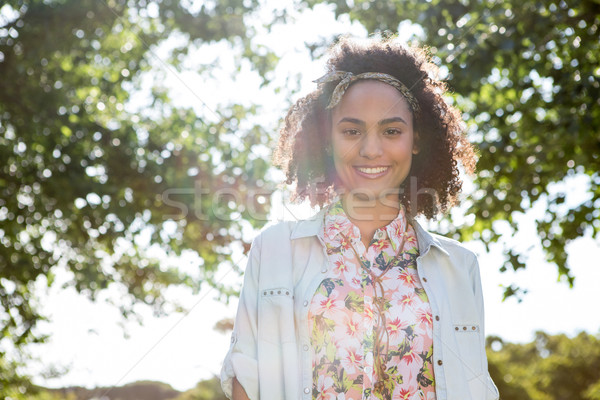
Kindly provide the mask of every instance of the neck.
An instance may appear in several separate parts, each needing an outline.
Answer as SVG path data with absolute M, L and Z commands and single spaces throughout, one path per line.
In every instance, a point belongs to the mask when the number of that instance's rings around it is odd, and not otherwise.
M 376 230 L 387 225 L 397 217 L 401 205 L 399 199 L 393 200 L 388 198 L 376 199 L 361 199 L 354 196 L 346 195 L 341 198 L 343 209 L 351 222 L 359 228 L 363 242 L 368 243 L 372 238 Z

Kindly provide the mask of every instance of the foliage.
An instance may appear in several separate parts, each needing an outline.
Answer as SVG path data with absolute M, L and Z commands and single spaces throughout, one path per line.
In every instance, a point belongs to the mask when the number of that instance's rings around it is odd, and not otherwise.
M 22 397 L 22 393 L 12 394 L 0 390 L 0 393 L 4 396 L 9 396 L 19 400 L 26 398 L 30 400 L 83 400 L 94 399 L 125 400 L 227 400 L 221 389 L 219 378 L 215 376 L 209 379 L 203 380 L 198 383 L 195 388 L 182 392 L 177 391 L 167 384 L 161 382 L 149 381 L 139 381 L 116 387 L 100 387 L 92 389 L 88 389 L 81 387 L 72 387 L 56 389 L 50 389 L 39 387 L 34 387 L 34 392 L 30 391 L 26 397 Z
M 2 351 L 0 351 L 0 397 L 4 399 L 7 398 L 24 399 L 24 393 L 31 393 L 35 391 L 28 378 L 16 372 L 18 368 L 22 364 L 12 359 L 8 359 Z
M 216 331 L 220 333 L 225 334 L 229 333 L 233 328 L 234 322 L 233 318 L 224 318 L 216 322 L 213 328 Z
M 348 14 L 352 20 L 361 22 L 369 32 L 396 32 L 403 21 L 417 23 L 424 31 L 423 42 L 429 46 L 435 61 L 447 68 L 449 84 L 456 95 L 456 101 L 470 123 L 471 136 L 481 150 L 475 193 L 468 203 L 467 217 L 475 221 L 472 225 L 455 229 L 455 235 L 462 240 L 481 239 L 486 245 L 514 235 L 519 231 L 519 216 L 537 204 L 547 205 L 545 213 L 536 220 L 537 229 L 547 260 L 557 266 L 559 278 L 565 278 L 572 286 L 574 278 L 570 271 L 565 248 L 569 241 L 581 236 L 600 237 L 600 114 L 600 3 L 589 0 L 572 2 L 524 0 L 464 2 L 456 0 L 406 1 L 333 0 L 303 0 L 300 4 L 312 6 L 318 3 L 334 4 L 336 15 Z M 528 249 L 506 248 L 506 257 L 502 270 L 525 268 Z M 570 196 L 568 182 L 579 182 L 583 196 Z M 519 288 L 511 285 L 505 289 L 505 297 L 520 292 Z
M 235 267 L 231 249 L 250 247 L 241 239 L 244 226 L 260 227 L 270 207 L 263 197 L 274 189 L 262 180 L 269 165 L 259 151 L 267 148 L 269 135 L 254 122 L 260 108 L 230 104 L 209 107 L 203 102 L 214 94 L 193 90 L 203 110 L 176 106 L 161 81 L 174 69 L 182 70 L 190 47 L 225 45 L 238 68 L 247 61 L 265 82 L 278 57 L 253 42 L 254 31 L 247 20 L 259 7 L 259 0 L 209 0 L 193 10 L 187 2 L 167 0 L 5 0 L 0 21 L 0 275 L 0 341 L 9 340 L 18 346 L 45 339 L 35 328 L 40 319 L 34 289 L 36 281 L 51 285 L 58 269 L 68 270 L 71 286 L 94 299 L 110 287 L 122 294 L 119 306 L 124 316 L 131 315 L 137 302 L 151 305 L 158 315 L 178 308 L 166 301 L 164 288 L 184 284 L 198 291 L 203 281 L 227 295 L 234 293 L 214 278 L 219 265 Z M 599 3 L 591 1 L 543 3 L 530 0 L 495 2 L 428 1 L 298 0 L 299 5 L 334 4 L 338 15 L 347 14 L 372 32 L 395 31 L 403 20 L 420 24 L 435 61 L 447 67 L 448 79 L 482 153 L 475 191 L 467 213 L 476 223 L 455 230 L 460 239 L 481 239 L 488 245 L 500 239 L 499 221 L 507 221 L 509 236 L 519 232 L 518 216 L 537 203 L 548 204 L 545 214 L 535 222 L 548 260 L 557 264 L 559 276 L 573 282 L 564 248 L 568 242 L 582 235 L 597 237 L 600 227 L 599 168 L 600 132 Z M 16 397 L 29 386 L 0 348 L 0 383 Z M 194 273 L 163 263 L 149 251 L 155 245 L 168 255 L 178 256 L 191 250 L 202 261 Z M 508 249 L 504 269 L 525 267 L 527 249 Z M 576 178 L 585 180 L 585 199 L 572 198 L 564 184 Z M 219 64 L 197 67 L 208 81 Z M 587 397 L 600 398 L 600 384 L 589 384 Z M 168 64 L 157 56 L 167 43 L 170 47 Z M 307 44 L 315 56 L 320 54 L 317 44 Z M 518 293 L 519 289 L 510 285 L 504 294 Z M 273 22 L 286 16 L 273 16 Z M 185 40 L 170 42 L 176 36 Z
M 523 344 L 504 343 L 499 337 L 488 337 L 488 356 L 490 373 L 498 387 L 503 400 L 590 400 L 598 398 L 600 383 L 600 335 L 594 336 L 583 332 L 572 338 L 563 334 L 551 335 L 537 331 L 534 342 Z M 491 348 L 501 348 L 495 351 Z
M 151 69 L 152 49 L 177 29 L 193 40 L 208 42 L 245 35 L 242 21 L 219 8 L 231 6 L 243 12 L 245 1 L 218 2 L 218 10 L 204 10 L 193 16 L 175 2 L 158 2 L 160 19 L 143 15 L 145 2 L 62 1 L 11 1 L 19 16 L 5 25 L 0 33 L 2 89 L 0 93 L 0 225 L 0 307 L 0 337 L 8 335 L 19 345 L 34 337 L 32 330 L 39 317 L 32 296 L 32 282 L 44 275 L 51 285 L 56 265 L 64 265 L 71 274 L 71 286 L 93 298 L 102 290 L 117 283 L 126 291 L 121 308 L 124 316 L 131 312 L 134 303 L 140 301 L 154 306 L 157 313 L 165 311 L 164 287 L 181 283 L 198 290 L 200 281 L 176 268 L 165 265 L 146 253 L 150 243 L 161 247 L 166 254 L 179 255 L 185 250 L 195 251 L 203 261 L 197 274 L 213 285 L 217 265 L 231 261 L 231 243 L 242 243 L 242 218 L 258 227 L 269 206 L 253 194 L 269 189 L 261 183 L 268 164 L 251 151 L 266 143 L 267 136 L 258 126 L 239 127 L 249 114 L 257 111 L 236 105 L 197 116 L 192 109 L 175 108 L 162 87 L 154 86 L 152 102 L 138 113 L 128 101 L 131 92 L 140 91 L 145 72 Z M 151 229 L 151 239 L 147 247 L 142 243 L 142 229 Z M 220 18 L 210 18 L 210 23 L 198 25 L 197 21 L 217 11 Z M 247 138 L 244 144 L 230 144 L 241 133 Z M 235 193 L 236 204 L 231 207 L 229 193 Z M 171 232 L 164 226 L 173 220 Z M 219 197 L 213 194 L 219 190 L 225 193 Z
M 27 400 L 79 400 L 74 393 L 64 394 L 60 394 L 59 392 L 52 390 L 45 390 L 38 387 L 38 391 L 34 394 L 27 393 Z M 20 399 L 17 396 L 16 399 Z M 90 398 L 88 397 L 86 400 Z
M 272 52 L 255 53 L 245 18 L 257 1 L 235 0 L 207 2 L 196 10 L 187 9 L 179 1 L 12 0 L 4 3 L 0 20 L 0 234 L 0 347 L 5 339 L 20 347 L 31 341 L 43 341 L 43 335 L 34 328 L 42 318 L 36 305 L 35 281 L 51 286 L 58 270 L 67 270 L 71 285 L 94 300 L 109 287 L 121 294 L 118 306 L 125 318 L 133 314 L 136 303 L 146 303 L 159 315 L 181 308 L 165 298 L 165 287 L 183 284 L 198 292 L 203 281 L 226 297 L 235 292 L 214 279 L 219 265 L 237 269 L 232 253 L 236 247 L 246 252 L 250 245 L 242 240 L 242 228 L 262 226 L 270 206 L 263 196 L 272 192 L 271 184 L 262 181 L 269 164 L 256 151 L 268 143 L 269 134 L 247 118 L 260 111 L 254 107 L 226 103 L 232 99 L 222 98 L 220 107 L 203 104 L 210 95 L 193 88 L 200 112 L 191 107 L 175 107 L 160 79 L 173 72 L 156 54 L 174 35 L 185 38 L 183 45 L 172 44 L 170 54 L 174 66 L 180 68 L 189 47 L 216 44 L 227 45 L 238 66 L 246 59 L 263 77 L 274 65 Z M 192 271 L 165 264 L 150 251 L 154 248 L 169 256 L 180 256 L 185 252 L 197 255 L 200 263 Z M 203 66 L 201 72 L 207 79 L 219 64 Z M 2 352 L 0 362 L 7 362 Z
M 205 380 L 199 382 L 196 387 L 183 393 L 178 397 L 173 400 L 226 400 L 227 398 L 222 391 L 219 378 L 215 376 L 215 377 Z
M 115 387 L 100 387 L 92 389 L 88 389 L 81 387 L 72 387 L 57 389 L 36 388 L 37 394 L 27 398 L 33 400 L 79 400 L 98 399 L 121 400 L 175 400 L 181 393 L 174 389 L 169 385 L 161 382 L 149 381 L 137 381 L 123 386 Z

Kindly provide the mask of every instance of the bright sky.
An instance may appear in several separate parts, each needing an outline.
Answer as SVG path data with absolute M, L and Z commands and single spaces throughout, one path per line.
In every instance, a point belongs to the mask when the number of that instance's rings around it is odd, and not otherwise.
M 41 361 L 29 370 L 35 375 L 48 365 L 67 366 L 70 372 L 58 379 L 46 379 L 36 375 L 35 383 L 52 387 L 75 385 L 91 387 L 98 386 L 120 385 L 138 380 L 156 380 L 168 383 L 179 390 L 191 389 L 199 380 L 218 374 L 221 362 L 228 348 L 229 338 L 212 330 L 216 321 L 234 315 L 236 304 L 224 305 L 213 300 L 215 293 L 205 290 L 195 297 L 185 290 L 169 290 L 169 296 L 176 298 L 190 308 L 189 314 L 154 319 L 148 309 L 139 308 L 144 320 L 143 327 L 133 322 L 123 326 L 117 309 L 103 301 L 92 303 L 72 289 L 61 289 L 59 274 L 58 281 L 42 299 L 41 307 L 50 317 L 51 322 L 42 324 L 44 331 L 53 335 L 47 344 L 31 348 Z M 465 244 L 480 254 L 480 265 L 486 305 L 486 334 L 494 334 L 510 341 L 530 341 L 535 330 L 572 334 L 580 330 L 596 333 L 600 328 L 600 320 L 590 317 L 589 308 L 600 303 L 600 293 L 597 289 L 600 278 L 600 246 L 590 239 L 579 239 L 566 248 L 576 282 L 573 291 L 565 283 L 557 283 L 556 268 L 545 263 L 540 248 L 532 249 L 526 271 L 502 274 L 498 272 L 501 248 L 497 245 L 488 255 L 478 243 Z M 278 52 L 283 58 L 275 74 L 280 85 L 286 77 L 299 75 L 301 92 L 311 90 L 312 81 L 324 73 L 322 64 L 309 60 L 303 41 L 317 41 L 342 32 L 364 37 L 364 29 L 347 21 L 336 21 L 328 8 L 320 7 L 297 17 L 297 22 L 276 27 L 273 31 L 259 34 L 257 40 Z M 165 67 L 165 84 L 172 88 L 173 97 L 196 108 L 199 114 L 207 114 L 204 104 L 214 109 L 219 101 L 217 97 L 204 93 L 235 93 L 241 102 L 261 99 L 266 106 L 263 116 L 274 128 L 286 101 L 259 87 L 256 78 L 242 74 L 238 82 L 229 82 L 227 72 L 223 72 L 223 81 L 211 86 L 189 71 L 180 75 Z M 518 236 L 508 241 L 529 246 L 537 235 L 530 221 L 541 210 L 533 210 L 524 219 Z M 530 290 L 521 303 L 511 300 L 501 303 L 502 291 L 498 284 L 517 283 Z M 293 219 L 278 197 L 275 202 L 271 220 Z M 290 207 L 295 216 L 308 216 L 311 212 L 305 207 Z M 156 65 L 160 67 L 164 55 L 157 51 Z M 240 81 L 244 81 L 245 89 L 240 91 Z

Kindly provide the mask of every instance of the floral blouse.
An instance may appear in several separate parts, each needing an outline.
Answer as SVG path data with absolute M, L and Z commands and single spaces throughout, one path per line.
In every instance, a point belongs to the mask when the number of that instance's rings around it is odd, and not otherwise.
M 433 343 L 432 336 L 432 313 L 427 296 L 418 278 L 416 267 L 418 252 L 416 235 L 402 208 L 397 217 L 385 227 L 378 229 L 367 250 L 360 239 L 360 230 L 348 219 L 339 200 L 329 208 L 325 216 L 323 237 L 331 267 L 313 297 L 309 311 L 313 368 L 313 399 L 346 400 L 371 399 L 435 400 L 435 390 L 432 360 Z M 379 379 L 377 364 L 382 365 L 388 379 Z M 378 381 L 382 387 L 376 391 Z M 378 342 L 379 352 L 374 348 Z M 358 254 L 364 266 L 357 259 Z M 377 356 L 382 361 L 374 361 Z

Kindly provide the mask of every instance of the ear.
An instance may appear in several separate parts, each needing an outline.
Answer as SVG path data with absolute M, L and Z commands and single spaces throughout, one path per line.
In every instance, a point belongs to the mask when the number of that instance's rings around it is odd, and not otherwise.
M 413 145 L 412 154 L 415 155 L 419 154 L 420 150 L 419 141 L 420 143 L 420 137 L 418 133 L 419 132 L 414 132 L 414 136 Z

